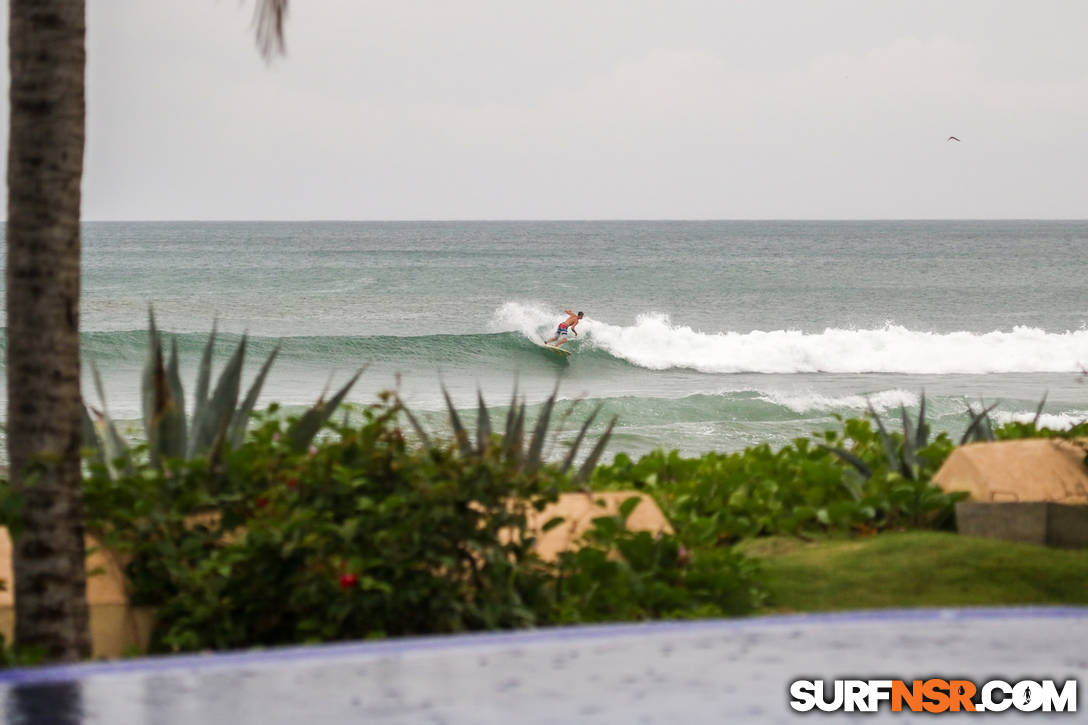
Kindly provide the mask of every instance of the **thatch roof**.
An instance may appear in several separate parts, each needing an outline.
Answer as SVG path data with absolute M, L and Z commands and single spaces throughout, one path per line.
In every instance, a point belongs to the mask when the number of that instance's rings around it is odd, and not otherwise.
M 934 477 L 933 481 L 948 491 L 968 491 L 975 502 L 1018 502 L 1041 501 L 1070 504 L 1088 504 L 1088 468 L 1085 464 L 1088 440 L 1040 439 L 1018 440 L 968 444 L 955 449 Z

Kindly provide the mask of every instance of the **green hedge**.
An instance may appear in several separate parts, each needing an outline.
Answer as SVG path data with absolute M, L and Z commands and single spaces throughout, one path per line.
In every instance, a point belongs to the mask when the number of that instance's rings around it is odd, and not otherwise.
M 764 443 L 733 454 L 710 453 L 694 458 L 683 458 L 676 452 L 655 451 L 635 461 L 620 453 L 611 465 L 597 467 L 591 483 L 599 489 L 640 489 L 654 495 L 686 544 L 697 546 L 755 536 L 783 534 L 808 535 L 856 531 L 872 532 L 897 528 L 938 528 L 949 524 L 955 502 L 965 495 L 945 492 L 931 482 L 932 476 L 955 447 L 945 433 L 921 448 L 911 448 L 909 461 L 904 458 L 905 434 L 874 431 L 869 419 L 845 419 L 842 430 L 822 433 L 819 438 L 798 438 L 777 451 Z M 857 460 L 848 463 L 844 455 Z
M 217 466 L 201 460 L 166 461 L 161 468 L 137 459 L 131 466 L 94 466 L 84 488 L 90 528 L 102 536 L 105 544 L 132 557 L 127 566 L 134 602 L 159 608 L 154 650 L 201 650 L 341 639 L 650 618 L 733 615 L 749 611 L 762 600 L 750 561 L 730 549 L 691 551 L 672 536 L 630 532 L 624 525 L 630 504 L 617 516 L 599 518 L 585 548 L 549 564 L 534 554 L 526 527 L 526 507 L 542 508 L 572 483 L 570 477 L 553 464 L 530 469 L 495 436 L 494 444 L 467 455 L 455 444 L 408 445 L 399 423 L 403 410 L 387 397 L 364 411 L 360 425 L 334 425 L 307 451 L 298 451 L 287 439 L 292 421 L 265 414 L 244 444 L 226 452 Z
M 456 417 L 454 441 L 433 441 L 394 396 L 384 395 L 351 425 L 328 423 L 314 445 L 303 451 L 290 440 L 298 421 L 283 418 L 274 407 L 262 414 L 246 440 L 211 463 L 205 459 L 150 461 L 145 448 L 135 447 L 126 461 L 94 464 L 84 486 L 89 523 L 108 545 L 127 554 L 134 602 L 159 608 L 154 650 L 194 650 L 582 622 L 735 615 L 753 611 L 766 599 L 757 564 L 731 546 L 742 538 L 783 534 L 815 537 L 950 526 L 959 493 L 947 493 L 931 483 L 932 476 L 956 445 L 943 433 L 931 440 L 923 420 L 915 426 L 904 413 L 902 432 L 889 433 L 879 417 L 843 420 L 841 429 L 798 439 L 777 451 L 761 444 L 733 454 L 709 453 L 692 459 L 658 450 L 636 460 L 619 453 L 611 464 L 593 466 L 600 444 L 577 475 L 568 465 L 541 464 L 535 453 L 548 429 L 546 418 L 523 451 L 523 413 L 509 416 L 505 434 L 491 434 L 488 423 L 474 446 Z M 627 531 L 625 524 L 633 499 L 615 516 L 597 518 L 583 548 L 547 563 L 535 555 L 525 521 L 529 507 L 540 510 L 562 491 L 579 489 L 587 475 L 593 489 L 637 489 L 653 495 L 674 525 L 676 536 Z M 991 430 L 987 419 L 986 434 L 1003 438 L 1058 434 L 1016 422 Z M 406 442 L 401 420 L 410 421 L 418 443 Z M 490 416 L 481 400 L 480 422 Z

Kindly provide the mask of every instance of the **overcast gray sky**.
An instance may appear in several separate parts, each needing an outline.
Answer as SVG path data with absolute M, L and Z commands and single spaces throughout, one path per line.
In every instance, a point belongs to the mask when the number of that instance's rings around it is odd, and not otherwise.
M 88 0 L 88 136 L 83 206 L 85 219 L 1033 218 L 1088 218 L 1088 1 L 839 1 L 433 0 L 291 0 L 287 57 L 265 66 L 251 40 L 252 0 Z M 7 138 L 7 94 L 3 94 L 2 137 Z

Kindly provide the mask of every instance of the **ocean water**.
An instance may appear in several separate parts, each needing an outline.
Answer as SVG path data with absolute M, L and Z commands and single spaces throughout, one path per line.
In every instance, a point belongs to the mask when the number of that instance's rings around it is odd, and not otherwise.
M 958 434 L 966 425 L 966 404 L 999 403 L 997 418 L 1030 417 L 1046 393 L 1045 424 L 1064 427 L 1088 417 L 1088 383 L 1081 383 L 1088 360 L 1088 221 L 787 222 L 575 221 L 557 222 L 85 223 L 81 321 L 85 361 L 94 360 L 102 371 L 109 410 L 115 418 L 134 422 L 139 416 L 139 376 L 146 354 L 148 307 L 179 348 L 184 384 L 192 391 L 198 357 L 214 320 L 221 334 L 220 367 L 243 332 L 251 336 L 246 382 L 277 343 L 282 347 L 261 401 L 303 406 L 365 364 L 368 368 L 348 399 L 367 404 L 382 390 L 394 388 L 438 430 L 446 426 L 440 384 L 445 383 L 458 407 L 473 408 L 478 387 L 501 417 L 515 386 L 534 412 L 557 384 L 567 433 L 596 402 L 619 420 L 610 449 L 638 454 L 659 446 L 688 453 L 734 450 L 763 441 L 776 445 L 834 424 L 834 415 L 860 415 L 869 400 L 877 410 L 897 417 L 900 405 L 915 413 L 923 389 L 933 425 Z M 567 361 L 537 347 L 563 317 L 564 308 L 586 311 Z M 99 397 L 85 374 L 86 398 L 99 407 Z

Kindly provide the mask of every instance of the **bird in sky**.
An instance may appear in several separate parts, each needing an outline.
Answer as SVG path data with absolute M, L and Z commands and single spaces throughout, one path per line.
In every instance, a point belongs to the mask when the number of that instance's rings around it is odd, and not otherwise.
M 954 136 L 949 136 L 947 140 L 948 141 L 953 141 L 960 142 L 962 141 L 958 138 Z

